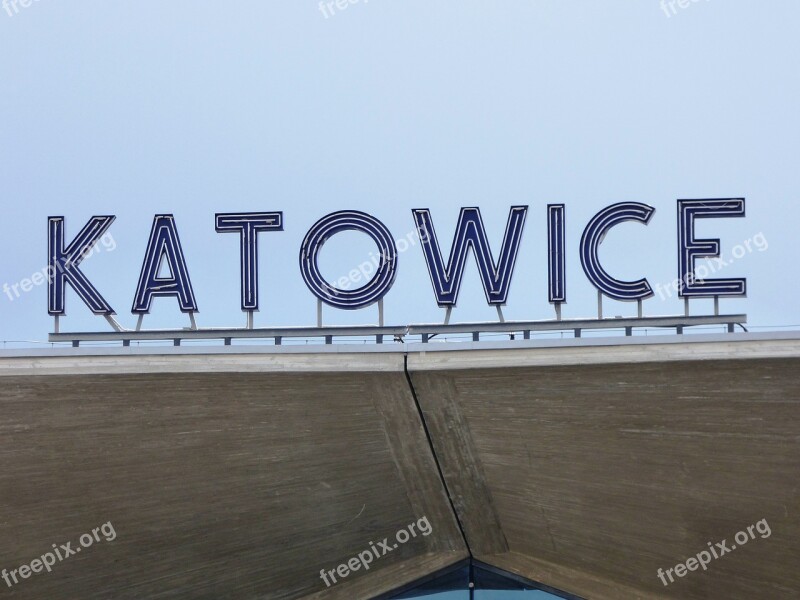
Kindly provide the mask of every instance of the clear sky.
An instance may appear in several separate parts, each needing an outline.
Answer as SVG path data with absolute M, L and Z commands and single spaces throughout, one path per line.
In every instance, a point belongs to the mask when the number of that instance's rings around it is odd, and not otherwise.
M 510 0 L 500 3 L 470 1 L 374 0 L 321 8 L 316 0 L 215 2 L 196 0 L 118 2 L 37 0 L 26 6 L 9 2 L 0 11 L 0 174 L 2 206 L 0 284 L 17 284 L 46 266 L 46 222 L 48 215 L 65 215 L 69 240 L 93 214 L 114 214 L 114 249 L 91 256 L 83 269 L 129 327 L 136 323 L 130 309 L 154 213 L 175 213 L 197 298 L 200 326 L 241 325 L 237 237 L 214 232 L 214 212 L 284 210 L 285 231 L 261 236 L 261 305 L 256 325 L 314 325 L 316 302 L 299 275 L 297 254 L 306 231 L 318 218 L 338 209 L 359 209 L 379 217 L 399 239 L 413 230 L 410 208 L 428 207 L 448 250 L 460 206 L 480 206 L 496 253 L 511 205 L 531 205 L 506 314 L 507 319 L 545 319 L 554 315 L 547 301 L 546 203 L 567 204 L 568 296 L 564 317 L 594 316 L 597 296 L 581 271 L 577 249 L 583 227 L 603 206 L 622 201 L 646 202 L 658 209 L 650 225 L 624 224 L 609 234 L 601 254 L 608 270 L 623 280 L 647 276 L 654 287 L 677 278 L 676 198 L 747 197 L 747 218 L 702 221 L 697 233 L 722 239 L 723 255 L 759 234 L 761 243 L 725 269 L 725 276 L 748 278 L 749 298 L 723 301 L 722 312 L 747 312 L 754 327 L 800 324 L 796 273 L 800 139 L 800 86 L 798 79 L 800 3 L 793 1 L 704 0 L 672 9 L 656 0 Z M 386 321 L 392 324 L 441 321 L 420 248 L 415 246 L 400 256 L 397 283 L 386 299 Z M 53 325 L 46 311 L 46 284 L 19 295 L 0 294 L 0 340 L 44 340 Z M 355 234 L 344 234 L 327 244 L 322 261 L 324 273 L 336 279 L 367 258 L 373 245 Z M 470 263 L 454 320 L 495 319 L 497 314 L 486 304 L 474 263 Z M 107 330 L 70 290 L 62 330 Z M 159 299 L 145 326 L 180 327 L 189 324 L 171 299 Z M 375 323 L 376 308 L 347 313 L 325 308 L 326 323 Z M 644 304 L 647 315 L 682 313 L 681 301 L 657 296 Z M 636 305 L 607 302 L 606 315 L 635 315 Z M 697 301 L 693 313 L 710 312 L 711 302 Z

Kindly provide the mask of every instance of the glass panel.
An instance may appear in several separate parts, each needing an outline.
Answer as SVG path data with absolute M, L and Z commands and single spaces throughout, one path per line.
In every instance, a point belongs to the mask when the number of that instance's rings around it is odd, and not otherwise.
M 470 567 L 464 566 L 424 582 L 391 597 L 391 600 L 408 600 L 412 599 L 435 600 L 561 600 L 573 597 L 568 595 L 555 595 L 532 583 L 497 572 L 474 566 L 471 571 L 475 584 L 473 596 L 469 593 Z
M 539 590 L 518 590 L 514 591 L 484 590 L 476 590 L 474 597 L 477 600 L 562 600 L 561 597 Z
M 425 592 L 416 593 L 413 595 L 398 596 L 397 598 L 409 598 L 431 600 L 469 600 L 469 594 L 468 590 L 464 590 L 460 591 L 453 591 L 433 592 L 429 593 Z
M 392 597 L 392 600 L 414 599 L 418 598 L 428 600 L 469 600 L 469 567 L 465 566 L 449 573 L 435 578 L 399 595 Z
M 479 567 L 474 568 L 475 589 L 474 600 L 561 600 L 564 596 L 558 596 L 550 593 L 533 584 L 523 583 L 519 580 L 486 570 Z

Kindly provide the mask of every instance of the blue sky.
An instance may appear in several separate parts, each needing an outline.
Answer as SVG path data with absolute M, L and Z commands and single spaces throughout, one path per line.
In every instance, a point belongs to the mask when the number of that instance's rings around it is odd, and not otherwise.
M 61 2 L 40 0 L 0 9 L 0 176 L 2 195 L 0 284 L 14 285 L 46 266 L 46 218 L 65 215 L 68 239 L 94 214 L 114 214 L 114 250 L 93 255 L 83 269 L 129 327 L 136 323 L 130 309 L 154 213 L 175 213 L 198 303 L 200 326 L 241 325 L 237 238 L 214 232 L 214 212 L 283 210 L 286 231 L 261 236 L 261 305 L 256 325 L 306 325 L 315 323 L 315 300 L 302 281 L 296 260 L 303 235 L 318 218 L 338 209 L 359 209 L 377 216 L 400 239 L 413 230 L 411 208 L 431 208 L 439 236 L 449 245 L 460 206 L 480 206 L 494 247 L 498 249 L 510 205 L 531 205 L 506 314 L 507 319 L 545 319 L 554 314 L 547 301 L 546 204 L 567 204 L 568 294 L 564 317 L 593 316 L 596 294 L 581 271 L 577 250 L 584 224 L 601 208 L 620 201 L 643 201 L 658 209 L 649 226 L 626 224 L 610 233 L 600 255 L 616 277 L 667 284 L 677 278 L 676 198 L 747 197 L 747 218 L 703 221 L 697 233 L 722 239 L 724 254 L 760 233 L 769 248 L 752 250 L 725 269 L 725 276 L 748 277 L 749 298 L 722 301 L 723 312 L 747 312 L 754 327 L 800 324 L 796 272 L 800 139 L 800 84 L 797 76 L 799 3 L 786 0 L 764 3 L 710 0 L 663 10 L 658 1 L 510 0 L 499 4 L 473 1 L 365 0 L 331 12 L 312 0 L 285 2 Z M 386 300 L 386 320 L 393 324 L 441 321 L 419 247 L 401 254 L 397 282 Z M 0 294 L 0 340 L 44 340 L 53 323 L 47 312 L 45 284 L 13 298 Z M 322 270 L 334 280 L 364 260 L 374 247 L 356 234 L 343 234 L 324 248 Z M 454 321 L 492 319 L 473 263 L 469 267 Z M 68 293 L 63 330 L 106 330 L 106 322 L 91 315 L 74 293 Z M 172 300 L 160 299 L 145 326 L 180 327 L 189 323 Z M 325 309 L 326 323 L 374 323 L 375 307 L 354 313 Z M 645 314 L 681 314 L 681 302 L 657 296 L 645 303 Z M 606 315 L 635 315 L 636 305 L 607 302 Z M 712 310 L 710 301 L 697 301 L 691 310 L 698 314 Z

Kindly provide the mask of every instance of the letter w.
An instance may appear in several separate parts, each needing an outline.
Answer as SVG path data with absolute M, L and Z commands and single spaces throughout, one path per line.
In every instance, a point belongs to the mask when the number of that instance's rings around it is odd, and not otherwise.
M 510 210 L 499 259 L 495 262 L 489 244 L 479 208 L 462 208 L 456 230 L 448 263 L 444 263 L 429 209 L 413 209 L 412 211 L 436 297 L 440 307 L 454 307 L 457 302 L 466 262 L 470 250 L 474 251 L 487 302 L 491 305 L 504 305 L 506 302 L 527 214 L 528 206 L 512 206 Z

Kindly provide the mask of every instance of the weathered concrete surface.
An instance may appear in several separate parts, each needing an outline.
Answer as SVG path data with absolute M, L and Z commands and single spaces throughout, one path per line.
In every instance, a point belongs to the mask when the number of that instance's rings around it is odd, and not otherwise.
M 572 342 L 459 345 L 459 352 L 444 344 L 373 347 L 364 352 L 332 347 L 321 349 L 235 349 L 84 350 L 26 356 L 0 355 L 0 569 L 14 570 L 47 552 L 111 521 L 118 537 L 103 541 L 10 588 L 0 579 L 0 597 L 41 600 L 142 599 L 370 598 L 463 560 L 468 554 L 445 491 L 404 368 L 404 356 L 456 509 L 478 560 L 590 599 L 664 598 L 789 599 L 800 595 L 800 339 L 732 336 L 713 340 L 672 337 L 661 340 L 585 340 Z M 665 588 L 655 574 L 687 558 L 765 518 L 773 535 L 757 539 Z M 330 588 L 320 580 L 319 569 L 332 570 L 350 558 L 425 516 L 434 533 L 417 537 Z
M 0 359 L 0 568 L 14 569 L 69 541 L 75 549 L 80 536 L 110 521 L 118 537 L 113 541 L 102 541 L 55 565 L 51 573 L 36 574 L 9 589 L 0 579 L 0 597 L 43 600 L 185 598 L 189 599 L 322 598 L 362 599 L 410 582 L 468 556 L 442 485 L 403 370 L 403 354 L 339 355 L 266 356 L 76 356 Z M 365 549 L 426 516 L 434 533 L 419 536 L 328 589 L 320 578 L 320 569 L 331 570 Z
M 727 343 L 576 347 L 413 354 L 408 358 L 411 377 L 471 549 L 479 560 L 587 598 L 617 600 L 622 598 L 739 599 L 792 599 L 800 597 L 800 344 L 797 340 L 743 341 Z M 731 547 L 734 534 L 766 518 L 772 536 L 756 539 L 711 563 L 706 571 L 691 572 L 666 588 L 657 577 L 657 570 L 670 568 L 725 538 Z

